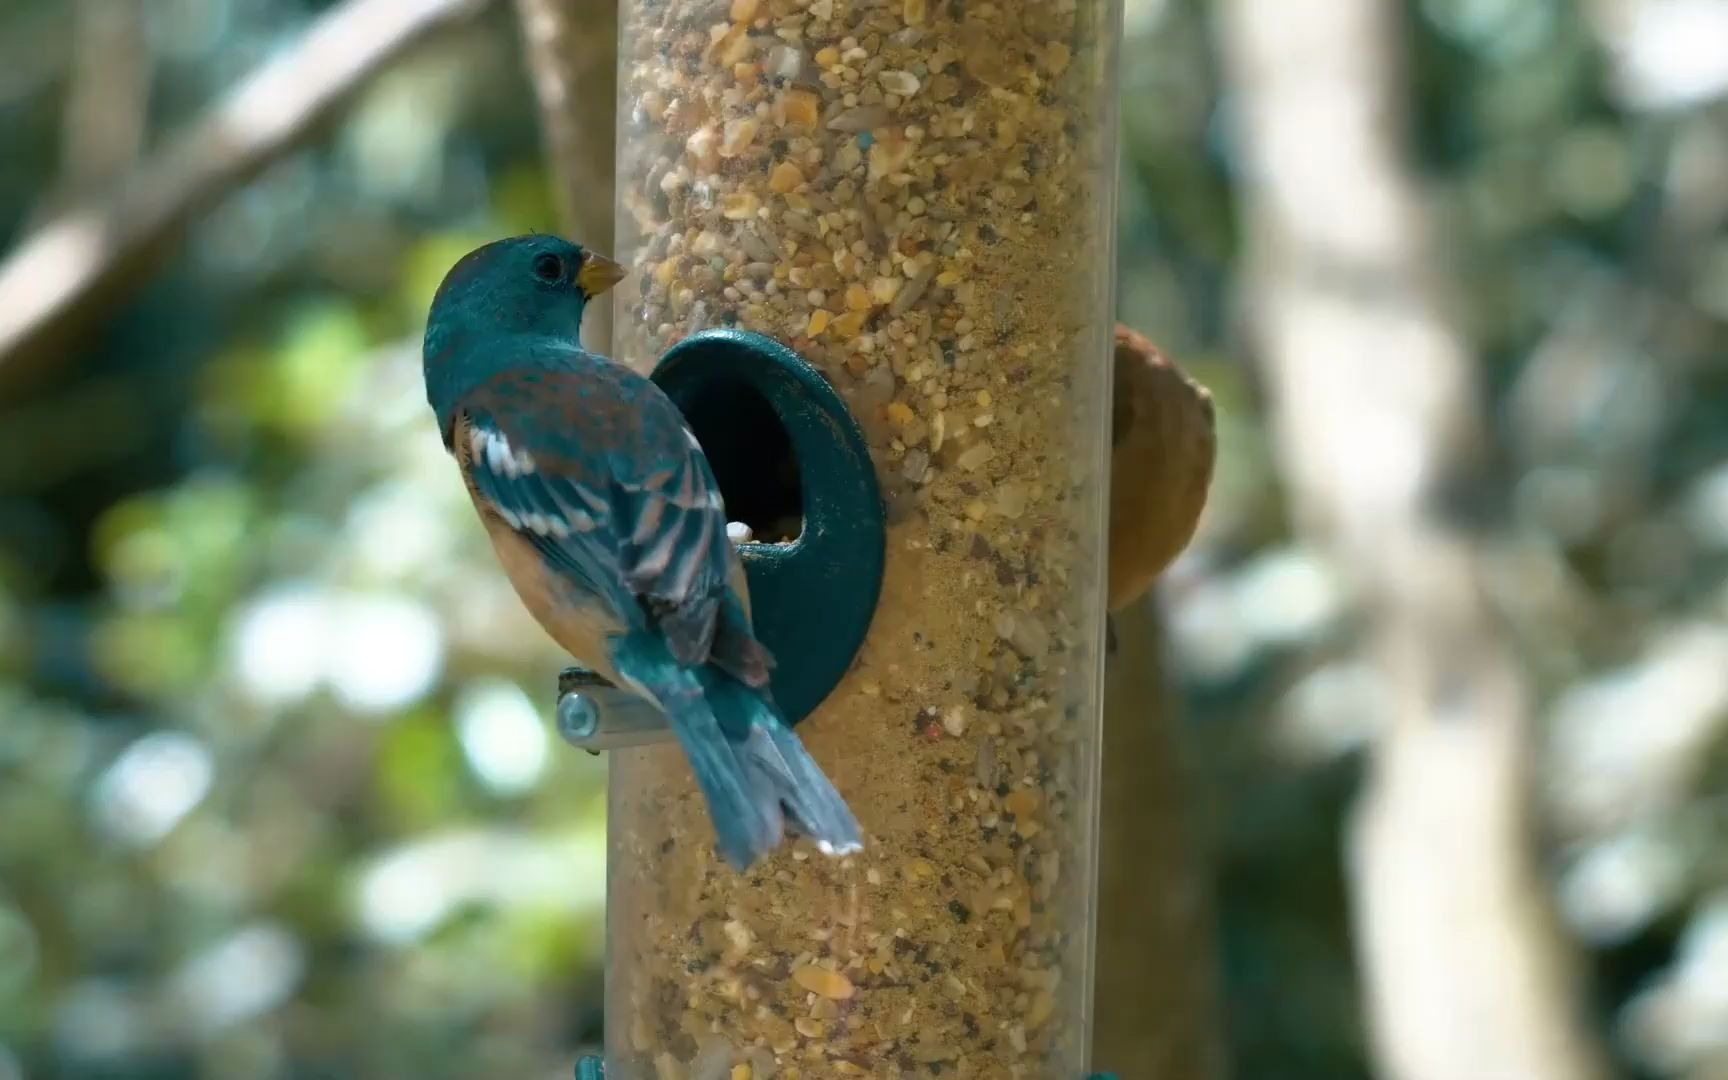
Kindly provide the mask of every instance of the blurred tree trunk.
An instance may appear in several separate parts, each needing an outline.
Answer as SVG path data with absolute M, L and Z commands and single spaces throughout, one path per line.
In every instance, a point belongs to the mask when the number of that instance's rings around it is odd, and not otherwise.
M 60 174 L 33 216 L 37 224 L 77 200 L 112 186 L 135 166 L 145 146 L 154 63 L 144 24 L 142 0 L 76 0 L 72 5 L 72 50 L 64 114 Z
M 1223 42 L 1240 100 L 1240 138 L 1251 180 L 1245 191 L 1257 334 L 1299 528 L 1350 576 L 1365 610 L 1367 647 L 1385 683 L 1386 709 L 1365 790 L 1355 809 L 1347 855 L 1376 1071 L 1392 1080 L 1584 1080 L 1607 1075 L 1600 1050 L 1580 1018 L 1575 960 L 1536 868 L 1530 797 L 1531 703 L 1513 648 L 1483 586 L 1481 541 L 1442 504 L 1473 476 L 1481 484 L 1477 454 L 1487 438 L 1471 357 L 1443 310 L 1446 292 L 1425 206 L 1403 154 L 1399 5 L 1392 0 L 1230 0 L 1222 9 Z
M 1217 955 L 1207 877 L 1195 857 L 1177 712 L 1164 670 L 1160 621 L 1156 606 L 1143 598 L 1112 616 L 1117 645 L 1106 670 L 1093 1063 L 1094 1069 L 1111 1071 L 1123 1080 L 1211 1080 L 1225 1075 L 1216 978 Z
M 542 115 L 542 130 L 552 177 L 555 201 L 564 233 L 585 245 L 610 254 L 613 244 L 618 12 L 616 0 L 516 0 L 531 74 Z M 584 324 L 584 337 L 589 347 L 607 351 L 611 335 L 611 305 L 595 305 Z

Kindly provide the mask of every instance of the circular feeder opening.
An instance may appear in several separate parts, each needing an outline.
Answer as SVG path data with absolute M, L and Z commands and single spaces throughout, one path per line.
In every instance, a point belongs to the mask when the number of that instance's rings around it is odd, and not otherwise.
M 885 555 L 885 519 L 873 463 L 857 423 L 825 377 L 785 344 L 762 335 L 734 329 L 710 329 L 685 337 L 662 356 L 652 376 L 677 404 L 705 452 L 722 493 L 729 518 L 749 525 L 756 542 L 741 547 L 756 634 L 779 661 L 772 677 L 772 692 L 787 722 L 796 724 L 823 700 L 849 668 L 867 632 L 880 593 Z
M 749 525 L 758 544 L 794 543 L 803 533 L 804 507 L 800 471 L 790 435 L 766 397 L 748 383 L 718 377 L 709 382 L 684 408 L 686 419 L 703 448 L 721 490 L 729 519 Z

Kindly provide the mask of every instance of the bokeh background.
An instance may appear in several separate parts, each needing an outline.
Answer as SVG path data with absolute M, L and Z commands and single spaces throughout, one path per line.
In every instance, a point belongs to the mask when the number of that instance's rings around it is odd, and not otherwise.
M 507 592 L 429 422 L 420 387 L 418 336 L 431 290 L 458 253 L 494 235 L 611 219 L 603 160 L 592 183 L 554 184 L 521 25 L 534 0 L 4 0 L 0 5 L 0 323 L 0 1078 L 559 1077 L 598 1035 L 604 880 L 604 762 L 560 745 L 547 723 L 559 657 Z M 1341 0 L 1314 47 L 1292 33 L 1296 72 L 1339 65 L 1339 96 L 1292 102 L 1263 46 L 1270 0 L 1126 0 L 1119 311 L 1212 389 L 1218 408 L 1220 464 L 1201 533 L 1160 589 L 1177 704 L 1147 721 L 1179 725 L 1203 893 L 1210 895 L 1229 1074 L 1257 1080 L 1475 1076 L 1411 1063 L 1370 1036 L 1373 1015 L 1403 1015 L 1400 952 L 1370 956 L 1352 838 L 1377 747 L 1397 746 L 1399 686 L 1371 649 L 1390 586 L 1354 573 L 1346 484 L 1378 482 L 1362 460 L 1398 457 L 1399 423 L 1370 438 L 1376 396 L 1294 392 L 1329 356 L 1370 344 L 1385 376 L 1459 380 L 1455 540 L 1485 581 L 1493 657 L 1517 681 L 1513 789 L 1530 807 L 1511 878 L 1553 922 L 1536 949 L 1581 989 L 1577 1024 L 1552 1076 L 1728 1078 L 1728 78 L 1728 3 L 1723 0 Z M 1269 315 L 1303 244 L 1361 225 L 1393 284 L 1315 322 Z M 1353 431 L 1334 470 L 1304 470 L 1299 452 L 1330 431 Z M 315 63 L 268 82 L 268 67 L 311 43 Z M 611 101 L 594 100 L 588 139 L 609 140 Z M 1403 315 L 1364 330 L 1350 319 L 1389 304 Z

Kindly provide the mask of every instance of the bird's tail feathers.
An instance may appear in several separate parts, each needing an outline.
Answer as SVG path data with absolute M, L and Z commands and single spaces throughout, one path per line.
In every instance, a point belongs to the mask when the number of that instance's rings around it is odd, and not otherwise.
M 619 674 L 656 698 L 681 744 L 706 801 L 721 855 L 737 869 L 745 869 L 778 845 L 788 824 L 830 854 L 846 854 L 862 848 L 861 830 L 845 802 L 791 730 L 786 727 L 763 692 L 748 687 L 715 667 L 687 668 L 675 662 L 662 644 L 657 647 L 637 640 L 613 651 Z
M 847 804 L 792 731 L 776 720 L 771 727 L 755 727 L 741 752 L 753 777 L 755 790 L 773 790 L 787 820 L 796 831 L 812 839 L 824 853 L 839 856 L 862 850 L 861 831 Z
M 689 762 L 708 809 L 721 855 L 736 868 L 743 869 L 780 842 L 784 822 L 777 805 L 766 805 L 755 790 L 748 771 L 740 764 L 731 741 L 723 734 L 719 720 L 707 704 L 697 672 L 679 667 L 668 655 L 661 661 L 622 651 L 614 657 L 620 674 L 651 694 L 660 705 Z
M 718 673 L 703 681 L 708 684 L 708 698 L 734 742 L 734 751 L 749 778 L 749 786 L 765 813 L 782 814 L 793 829 L 811 839 L 826 854 L 843 855 L 862 849 L 860 826 L 844 800 L 792 730 L 788 728 L 764 695 Z

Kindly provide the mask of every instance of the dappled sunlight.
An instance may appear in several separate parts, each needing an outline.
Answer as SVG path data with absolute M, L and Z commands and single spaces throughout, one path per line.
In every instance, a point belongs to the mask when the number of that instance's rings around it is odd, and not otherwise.
M 543 720 L 533 701 L 515 684 L 498 681 L 479 681 L 465 686 L 458 696 L 454 710 L 463 751 L 472 770 L 485 786 L 502 795 L 519 795 L 534 788 L 545 775 L 552 746 Z
M 360 873 L 355 895 L 355 915 L 360 929 L 385 944 L 402 945 L 425 936 L 462 905 L 481 902 L 508 908 L 548 909 L 590 916 L 600 910 L 604 899 L 604 833 L 598 823 L 571 835 L 540 837 L 513 830 L 465 830 L 444 832 L 401 846 L 375 860 Z
M 168 993 L 181 1023 L 207 1037 L 276 1008 L 289 1000 L 306 972 L 304 945 L 289 929 L 269 923 L 256 923 L 239 929 L 188 958 L 169 980 Z
M 28 327 L 61 307 L 88 282 L 100 264 L 108 236 L 104 221 L 94 212 L 86 211 L 58 222 L 31 237 L 19 251 L 0 265 L 0 295 L 6 302 L 0 305 L 0 350 L 12 347 Z
M 131 846 L 149 846 L 161 840 L 202 801 L 212 784 L 214 765 L 209 749 L 199 740 L 183 733 L 164 731 L 148 734 L 127 747 L 97 779 L 91 790 L 91 810 L 100 828 L 115 840 Z

